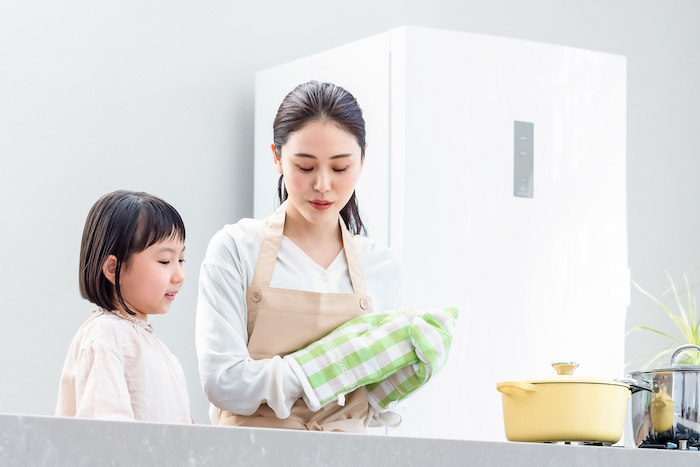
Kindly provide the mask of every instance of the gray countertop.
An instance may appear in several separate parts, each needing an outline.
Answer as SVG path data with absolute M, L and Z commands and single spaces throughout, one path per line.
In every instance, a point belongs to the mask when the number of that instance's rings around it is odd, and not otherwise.
M 700 465 L 700 453 L 615 447 L 513 443 L 360 435 L 251 428 L 99 421 L 16 415 L 0 415 L 0 466 L 130 466 L 144 465 L 181 466 L 319 466 L 398 465 L 405 466 L 456 465 L 497 466 L 581 466 L 612 467 L 652 465 L 695 466 Z

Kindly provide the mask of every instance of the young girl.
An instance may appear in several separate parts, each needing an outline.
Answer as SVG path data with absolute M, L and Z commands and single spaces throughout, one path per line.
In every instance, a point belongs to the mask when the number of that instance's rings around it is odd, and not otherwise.
M 166 314 L 185 279 L 184 260 L 185 228 L 181 217 L 173 207 L 164 201 L 147 193 L 126 191 L 115 191 L 100 198 L 89 212 L 83 234 L 80 257 L 79 282 L 81 296 L 99 307 L 78 331 L 70 346 L 61 377 L 56 415 L 86 418 L 177 423 L 192 423 L 184 373 L 178 361 L 155 335 L 147 322 L 148 314 Z

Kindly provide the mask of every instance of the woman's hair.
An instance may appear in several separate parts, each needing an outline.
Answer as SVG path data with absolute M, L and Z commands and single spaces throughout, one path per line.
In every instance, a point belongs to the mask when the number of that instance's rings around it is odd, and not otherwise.
M 361 158 L 364 160 L 366 140 L 365 122 L 362 115 L 362 111 L 353 95 L 341 87 L 330 83 L 320 83 L 316 81 L 311 81 L 299 85 L 285 97 L 278 110 L 273 126 L 273 141 L 275 148 L 275 156 L 279 159 L 281 155 L 281 149 L 292 133 L 300 130 L 303 126 L 312 121 L 332 122 L 355 137 L 361 149 Z M 354 234 L 361 234 L 366 233 L 366 229 L 361 220 L 354 190 L 351 197 L 340 213 L 348 228 Z M 283 176 L 281 174 L 278 185 L 278 195 L 280 203 L 284 202 L 288 196 L 287 191 L 283 184 Z
M 94 204 L 88 215 L 82 237 L 79 266 L 79 284 L 81 296 L 100 307 L 109 310 L 115 310 L 115 297 L 126 312 L 135 315 L 127 306 L 121 294 L 120 281 L 120 274 L 122 267 L 133 255 L 163 240 L 171 238 L 185 241 L 185 227 L 180 215 L 170 204 L 148 193 L 119 190 L 103 196 Z M 110 255 L 114 255 L 116 259 L 115 284 L 111 283 L 103 274 L 103 265 Z

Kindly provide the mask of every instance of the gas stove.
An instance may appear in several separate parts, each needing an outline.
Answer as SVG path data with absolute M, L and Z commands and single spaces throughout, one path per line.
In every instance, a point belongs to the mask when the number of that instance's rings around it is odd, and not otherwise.
M 688 444 L 688 440 L 678 440 L 678 442 L 667 442 L 664 444 L 659 443 L 655 444 L 649 443 L 638 446 L 638 448 L 651 449 L 680 450 L 695 451 L 699 450 L 697 446 L 692 446 Z M 602 443 L 586 442 L 546 442 L 543 444 L 564 445 L 586 446 L 607 447 L 617 447 L 624 448 L 624 446 L 619 446 Z
M 664 444 L 643 444 L 638 448 L 653 449 L 662 449 L 681 450 L 698 451 L 698 446 L 691 446 L 688 444 L 688 440 L 678 440 L 678 443 L 671 442 L 667 442 Z

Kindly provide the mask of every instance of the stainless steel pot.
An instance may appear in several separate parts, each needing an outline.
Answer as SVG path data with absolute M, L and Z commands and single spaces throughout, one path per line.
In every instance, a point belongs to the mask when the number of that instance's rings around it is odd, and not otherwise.
M 637 447 L 665 446 L 668 442 L 693 447 L 700 446 L 700 366 L 679 365 L 675 362 L 681 354 L 688 350 L 700 351 L 700 346 L 687 344 L 678 347 L 672 355 L 670 367 L 646 371 L 630 372 L 629 377 L 640 382 L 651 383 L 652 391 L 640 391 L 633 394 L 630 399 L 633 436 Z

